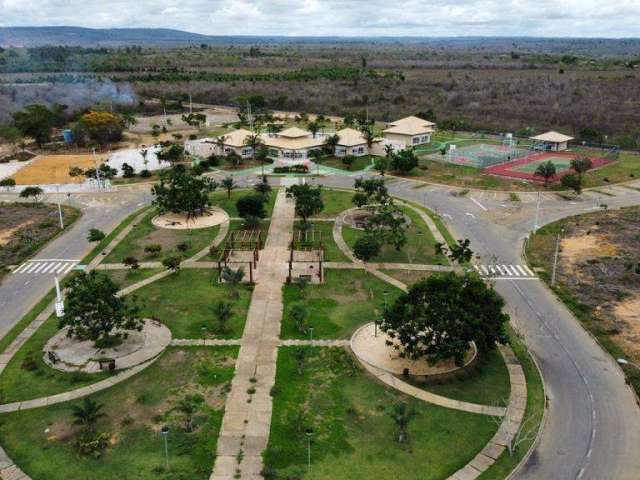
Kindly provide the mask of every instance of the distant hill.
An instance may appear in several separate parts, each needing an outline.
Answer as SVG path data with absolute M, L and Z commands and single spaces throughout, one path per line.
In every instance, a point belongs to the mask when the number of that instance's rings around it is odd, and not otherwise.
M 195 44 L 323 44 L 349 43 L 403 44 L 421 45 L 452 50 L 463 50 L 467 52 L 508 52 L 513 51 L 533 53 L 568 54 L 591 56 L 640 56 L 640 38 L 603 39 L 599 38 L 550 38 L 528 37 L 340 37 L 333 36 L 321 37 L 256 36 L 211 36 L 172 29 L 152 28 L 121 28 L 101 29 L 61 26 L 46 26 L 44 27 L 0 27 L 0 46 L 30 47 L 46 45 L 93 46 L 120 46 L 124 45 L 163 46 L 168 47 Z

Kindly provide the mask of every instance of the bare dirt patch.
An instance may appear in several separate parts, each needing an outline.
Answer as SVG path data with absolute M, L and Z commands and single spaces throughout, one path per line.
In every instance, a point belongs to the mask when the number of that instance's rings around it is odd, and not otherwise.
M 31 163 L 17 172 L 13 177 L 18 185 L 46 184 L 67 183 L 81 183 L 85 181 L 85 176 L 70 177 L 69 172 L 70 167 L 78 167 L 84 170 L 95 167 L 92 154 L 79 154 L 77 155 L 40 155 L 34 158 Z M 99 164 L 106 160 L 106 155 L 96 154 L 96 160 Z

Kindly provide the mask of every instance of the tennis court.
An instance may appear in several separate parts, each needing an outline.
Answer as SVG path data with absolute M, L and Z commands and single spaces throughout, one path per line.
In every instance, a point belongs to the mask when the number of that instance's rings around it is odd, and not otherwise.
M 578 155 L 574 153 L 566 152 L 543 152 L 533 153 L 529 151 L 527 156 L 508 162 L 497 165 L 493 165 L 483 170 L 484 174 L 494 175 L 527 180 L 534 181 L 544 182 L 544 178 L 535 176 L 535 172 L 539 165 L 550 161 L 556 166 L 556 176 L 554 180 L 558 180 L 572 171 L 571 166 L 571 160 L 575 159 Z M 612 163 L 616 160 L 599 157 L 590 157 L 592 164 L 592 168 L 598 168 Z
M 454 145 L 450 145 L 448 150 L 444 155 L 440 153 L 435 153 L 427 156 L 428 159 L 442 162 L 479 168 L 483 168 L 511 161 L 515 159 L 521 158 L 529 154 L 529 150 L 514 147 L 509 145 L 480 143 L 476 144 L 457 147 Z

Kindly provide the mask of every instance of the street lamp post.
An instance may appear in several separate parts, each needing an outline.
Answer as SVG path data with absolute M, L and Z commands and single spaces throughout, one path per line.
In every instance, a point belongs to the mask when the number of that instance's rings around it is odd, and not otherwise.
M 541 199 L 541 193 L 542 192 L 538 191 L 537 205 L 536 208 L 534 226 L 533 231 L 534 235 L 537 231 L 539 227 L 539 214 Z
M 305 430 L 305 434 L 307 438 L 308 442 L 308 471 L 310 471 L 311 467 L 311 441 L 313 433 L 313 431 L 310 427 Z
M 635 368 L 640 369 L 640 365 L 630 361 L 623 358 L 617 358 L 616 360 L 618 364 L 622 365 L 623 366 L 630 366 Z
M 312 343 L 313 341 L 313 330 L 314 328 L 310 326 L 309 328 L 310 340 Z
M 63 214 L 62 213 L 60 198 L 59 193 L 59 185 L 56 186 L 57 196 L 57 202 L 59 217 L 60 229 L 63 230 L 64 228 Z
M 164 441 L 165 453 L 166 467 L 168 471 L 170 468 L 168 452 L 168 441 L 169 427 L 165 425 L 165 426 L 162 427 L 161 432 L 162 437 L 163 435 Z
M 554 286 L 555 284 L 557 268 L 557 264 L 559 253 L 560 245 L 560 241 L 562 233 L 564 233 L 564 229 L 563 227 L 557 237 L 555 250 L 554 255 L 554 260 L 553 265 L 551 282 L 551 286 Z

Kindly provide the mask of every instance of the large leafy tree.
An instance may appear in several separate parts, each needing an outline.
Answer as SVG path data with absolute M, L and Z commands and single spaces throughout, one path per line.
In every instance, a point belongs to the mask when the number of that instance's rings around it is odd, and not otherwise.
M 406 243 L 407 239 L 406 235 L 407 223 L 402 211 L 392 203 L 380 205 L 375 207 L 373 215 L 368 219 L 365 228 L 367 234 L 376 237 L 383 243 L 393 245 L 398 252 Z
M 461 276 L 450 272 L 443 274 L 436 274 L 415 284 L 392 305 L 387 308 L 379 327 L 398 342 L 397 348 L 401 350 L 401 355 L 413 359 L 425 358 L 432 363 L 452 358 L 457 365 L 462 365 L 466 354 L 470 347 L 470 342 L 474 342 L 481 353 L 495 348 L 496 342 L 505 342 L 505 323 L 509 320 L 509 316 L 503 312 L 504 301 L 497 293 L 476 275 L 468 274 Z
M 577 173 L 581 181 L 583 175 L 589 170 L 593 168 L 593 163 L 588 157 L 580 156 L 571 160 L 570 164 L 574 171 Z
M 23 110 L 13 113 L 14 126 L 20 131 L 23 136 L 32 137 L 40 149 L 45 143 L 50 141 L 52 128 L 56 123 L 56 117 L 55 113 L 45 106 L 38 104 L 26 106 Z
M 65 313 L 60 322 L 60 328 L 69 327 L 68 335 L 81 340 L 90 340 L 98 344 L 107 344 L 109 340 L 126 338 L 130 330 L 142 330 L 143 320 L 138 315 L 139 311 L 137 306 L 129 298 L 117 296 L 118 286 L 107 276 L 93 271 L 88 274 L 82 273 L 72 278 L 69 284 L 66 300 Z
M 243 218 L 253 217 L 262 218 L 266 217 L 265 204 L 266 197 L 258 193 L 250 195 L 242 197 L 236 202 L 236 206 L 239 216 Z
M 118 115 L 110 112 L 98 111 L 92 111 L 83 115 L 80 119 L 81 125 L 85 128 L 90 139 L 101 145 L 103 145 L 121 140 L 124 127 L 124 120 Z
M 391 155 L 390 166 L 392 170 L 401 172 L 405 173 L 409 172 L 418 166 L 418 159 L 412 149 L 405 149 Z
M 152 193 L 154 197 L 153 204 L 162 213 L 166 212 L 183 213 L 190 219 L 203 214 L 211 204 L 209 193 L 215 189 L 217 185 L 212 181 L 205 177 L 198 177 L 190 174 L 183 168 L 179 166 L 171 169 L 167 172 L 161 174 L 160 182 L 152 187 Z
M 321 196 L 321 186 L 313 187 L 307 183 L 303 185 L 292 185 L 286 189 L 286 193 L 287 197 L 294 198 L 296 203 L 295 210 L 297 215 L 302 218 L 304 223 L 307 223 L 309 217 L 319 213 L 323 210 L 324 206 Z
M 352 199 L 352 202 L 359 207 L 375 204 L 384 204 L 389 203 L 390 199 L 387 188 L 383 179 L 367 179 L 359 178 L 355 180 L 354 186 L 356 191 Z

